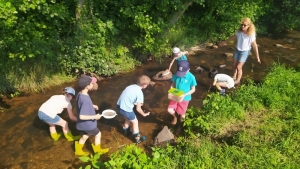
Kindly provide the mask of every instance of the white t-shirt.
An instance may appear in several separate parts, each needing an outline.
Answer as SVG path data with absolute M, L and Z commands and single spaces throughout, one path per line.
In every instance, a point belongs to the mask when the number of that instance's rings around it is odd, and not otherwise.
M 254 32 L 253 34 L 249 36 L 246 34 L 242 32 L 238 31 L 237 30 L 235 34 L 237 37 L 237 43 L 236 48 L 240 51 L 246 51 L 251 49 L 251 44 L 256 40 L 256 36 Z
M 41 111 L 52 118 L 53 118 L 58 114 L 60 114 L 63 110 L 65 108 L 72 109 L 72 104 L 71 106 L 70 100 L 67 99 L 66 96 L 62 95 L 55 95 L 53 96 L 45 102 L 43 103 L 39 109 L 39 111 Z
M 227 83 L 226 85 L 229 90 L 231 88 L 234 87 L 234 82 L 233 78 L 228 75 L 224 74 L 217 74 L 214 78 L 214 79 L 217 83 L 219 82 L 223 82 Z

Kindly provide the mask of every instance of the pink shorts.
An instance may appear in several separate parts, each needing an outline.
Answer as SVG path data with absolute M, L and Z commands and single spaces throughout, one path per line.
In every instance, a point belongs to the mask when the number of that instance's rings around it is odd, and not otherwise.
M 185 115 L 186 113 L 187 108 L 189 103 L 189 101 L 176 102 L 172 100 L 170 100 L 170 102 L 168 106 L 168 108 L 172 108 L 180 115 Z

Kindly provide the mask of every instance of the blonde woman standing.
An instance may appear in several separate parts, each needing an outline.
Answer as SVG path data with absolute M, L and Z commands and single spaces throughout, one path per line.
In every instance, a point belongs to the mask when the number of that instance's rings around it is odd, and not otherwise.
M 255 27 L 250 18 L 242 18 L 240 28 L 236 31 L 234 35 L 230 37 L 226 40 L 219 43 L 219 46 L 227 45 L 226 44 L 228 41 L 237 40 L 236 49 L 234 54 L 233 69 L 233 76 L 232 76 L 235 81 L 235 84 L 241 83 L 240 82 L 242 75 L 242 68 L 248 57 L 250 53 L 252 47 L 254 50 L 258 63 L 261 63 L 260 59 L 257 45 L 256 40 L 256 32 Z

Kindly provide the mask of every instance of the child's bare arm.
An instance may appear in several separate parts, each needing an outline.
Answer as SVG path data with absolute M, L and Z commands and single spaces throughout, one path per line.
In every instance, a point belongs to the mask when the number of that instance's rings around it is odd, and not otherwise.
M 80 120 L 93 120 L 94 119 L 98 120 L 102 117 L 101 116 L 100 114 L 95 114 L 97 115 L 81 115 L 79 116 Z
M 171 62 L 168 69 L 170 71 L 171 68 L 173 64 L 177 57 L 174 57 Z
M 184 51 L 183 54 L 188 55 L 189 55 L 189 52 L 188 51 Z
M 217 80 L 214 80 L 213 85 L 214 87 L 216 84 Z
M 77 121 L 77 119 L 73 114 L 72 109 L 68 108 L 67 109 L 67 110 L 69 117 L 72 121 Z
M 150 115 L 150 112 L 146 113 L 142 110 L 141 105 L 142 107 L 143 103 L 137 103 L 136 105 L 136 109 L 141 115 L 145 117 L 146 116 Z
M 96 110 L 98 110 L 98 106 L 97 105 L 93 105 L 93 108 Z

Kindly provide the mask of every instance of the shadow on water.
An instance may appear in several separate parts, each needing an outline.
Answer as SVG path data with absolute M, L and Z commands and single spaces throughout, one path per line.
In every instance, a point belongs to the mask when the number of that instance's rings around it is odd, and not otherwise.
M 67 86 L 73 86 L 78 93 L 77 83 L 71 83 L 56 87 L 43 93 L 9 99 L 0 99 L 1 110 L 5 110 L 0 113 L 0 153 L 1 157 L 0 164 L 0 168 L 78 168 L 84 164 L 78 158 L 74 156 L 74 142 L 69 142 L 62 136 L 59 140 L 55 142 L 50 138 L 48 125 L 40 120 L 37 115 L 37 111 L 42 104 L 53 95 L 60 94 L 61 89 Z M 252 54 L 247 61 L 243 68 L 243 76 L 242 83 L 246 83 L 248 78 L 252 79 L 254 83 L 259 84 L 264 76 L 264 70 L 274 62 L 284 63 L 291 67 L 295 67 L 299 58 L 300 51 L 298 44 L 300 44 L 300 33 L 295 31 L 288 33 L 281 37 L 257 37 L 261 61 L 259 65 Z M 143 109 L 151 112 L 150 116 L 143 117 L 137 113 L 137 118 L 139 121 L 139 127 L 141 131 L 148 139 L 139 145 L 146 150 L 151 146 L 155 137 L 161 130 L 164 126 L 168 126 L 175 133 L 178 128 L 180 129 L 179 125 L 174 127 L 169 124 L 172 118 L 167 112 L 167 108 L 169 101 L 167 97 L 167 92 L 170 87 L 170 81 L 155 81 L 156 85 L 150 86 L 143 90 L 145 98 Z M 207 78 L 208 71 L 213 68 L 217 68 L 219 72 L 231 75 L 232 63 L 232 58 L 227 58 L 224 53 L 233 53 L 233 45 L 229 45 L 218 49 L 211 49 L 207 48 L 193 56 L 189 56 L 189 60 L 191 64 L 191 71 L 195 76 L 198 84 L 192 100 L 188 106 L 201 107 L 203 100 L 208 92 L 216 92 L 215 88 L 208 89 L 213 80 Z M 132 72 L 125 74 L 121 74 L 98 82 L 98 91 L 89 92 L 93 102 L 99 106 L 99 113 L 106 109 L 112 109 L 116 110 L 116 103 L 119 96 L 126 86 L 135 83 L 137 76 L 145 74 L 152 78 L 155 74 L 168 68 L 171 59 L 167 58 L 160 63 L 155 61 L 151 61 L 146 63 Z M 118 115 L 112 119 L 99 119 L 98 126 L 102 132 L 101 147 L 110 148 L 110 153 L 117 151 L 127 145 L 132 144 L 132 138 L 125 137 L 122 133 L 122 125 L 124 121 L 122 115 Z M 72 132 L 76 135 L 80 133 L 76 129 L 76 123 L 70 120 L 66 111 L 61 114 L 62 118 L 66 119 Z M 92 152 L 91 143 L 95 142 L 92 136 L 84 145 L 84 150 Z M 101 160 L 105 160 L 109 159 L 109 154 L 101 156 Z M 221 141 L 230 142 L 230 138 L 222 138 Z M 176 68 L 176 62 L 171 69 L 174 74 Z M 202 71 L 196 70 L 199 66 L 205 70 Z M 61 128 L 57 127 L 57 132 L 62 132 Z M 280 44 L 284 47 L 276 47 L 276 44 Z M 72 100 L 73 107 L 75 107 L 75 100 Z M 220 65 L 226 66 L 220 69 Z

